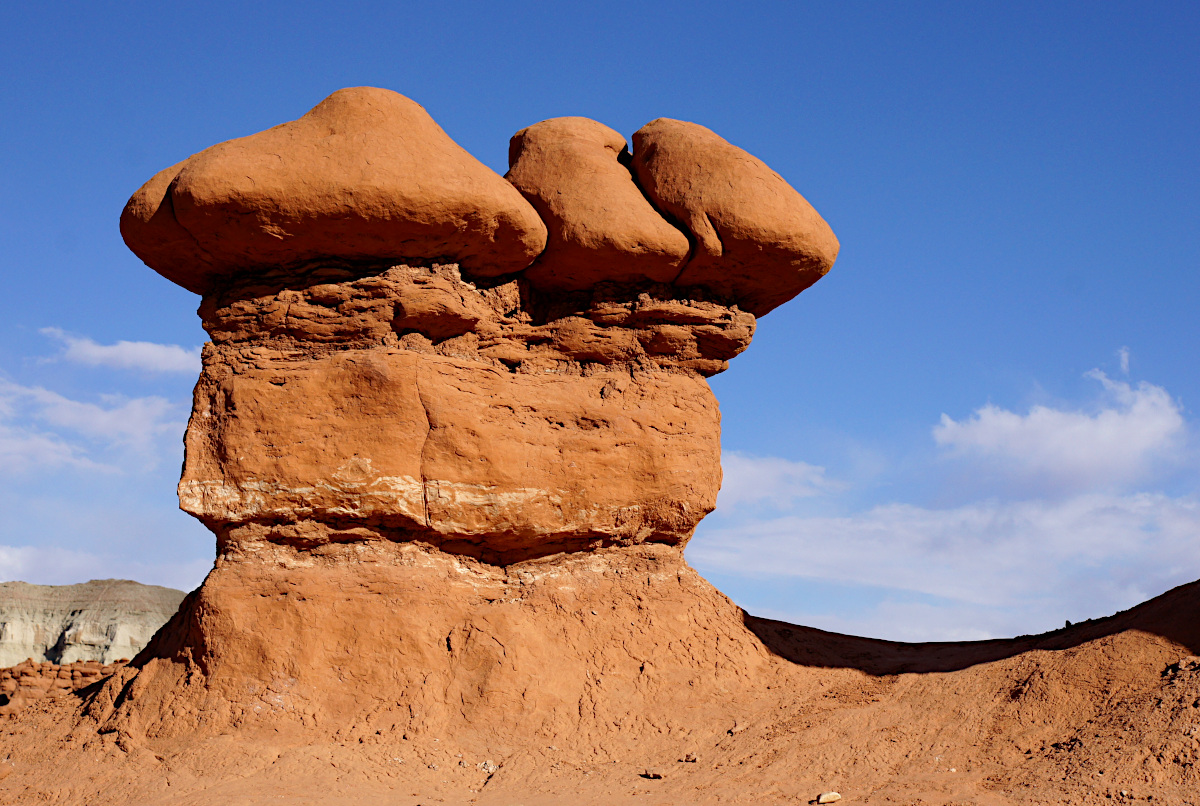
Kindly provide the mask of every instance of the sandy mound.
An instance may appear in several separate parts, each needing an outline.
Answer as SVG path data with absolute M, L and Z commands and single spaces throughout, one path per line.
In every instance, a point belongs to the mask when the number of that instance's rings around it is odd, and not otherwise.
M 1161 803 L 1187 803 L 1200 788 L 1200 584 L 1193 583 L 1118 616 L 1029 639 L 972 643 L 911 645 L 846 637 L 747 616 L 695 574 L 671 547 L 620 548 L 499 568 L 411 545 L 382 544 L 369 553 L 347 546 L 304 557 L 284 548 L 271 558 L 224 559 L 165 632 L 133 666 L 73 696 L 33 704 L 3 727 L 3 797 L 10 803 L 525 803 L 798 803 L 835 789 L 850 803 L 1099 803 L 1124 791 Z

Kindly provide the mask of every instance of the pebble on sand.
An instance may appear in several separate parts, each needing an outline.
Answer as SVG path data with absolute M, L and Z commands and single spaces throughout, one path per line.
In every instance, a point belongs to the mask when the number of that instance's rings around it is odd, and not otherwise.
M 827 804 L 836 802 L 840 800 L 842 796 L 837 791 L 828 791 L 820 794 L 817 798 L 816 802 L 819 804 Z

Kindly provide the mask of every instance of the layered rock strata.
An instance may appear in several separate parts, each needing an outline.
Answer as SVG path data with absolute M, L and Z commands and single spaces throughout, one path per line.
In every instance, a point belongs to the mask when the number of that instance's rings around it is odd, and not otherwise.
M 241 545 L 283 544 L 303 547 L 375 540 L 414 541 L 493 562 L 507 563 L 558 552 L 650 543 L 682 546 L 714 503 L 720 483 L 718 409 L 705 380 L 749 345 L 757 317 L 797 293 L 832 265 L 838 244 L 824 221 L 781 179 L 753 173 L 732 192 L 716 193 L 744 153 L 693 123 L 655 121 L 636 137 L 632 156 L 620 134 L 594 121 L 571 117 L 538 123 L 513 136 L 508 182 L 462 152 L 413 102 L 388 91 L 360 88 L 337 92 L 299 120 L 209 149 L 157 175 L 133 196 L 121 220 L 129 246 L 162 275 L 204 295 L 199 312 L 210 335 L 188 434 L 180 503 L 217 533 L 221 553 Z M 676 214 L 680 181 L 708 189 L 685 219 Z M 725 264 L 710 232 L 694 229 L 700 220 L 714 222 L 732 246 Z M 632 169 L 655 181 L 647 197 Z
M 154 634 L 175 612 L 184 596 L 182 591 L 125 580 L 107 579 L 72 585 L 52 586 L 13 582 L 0 583 L 0 667 L 9 667 L 26 660 L 67 665 L 80 660 L 110 663 L 120 658 L 132 658 L 146 645 Z

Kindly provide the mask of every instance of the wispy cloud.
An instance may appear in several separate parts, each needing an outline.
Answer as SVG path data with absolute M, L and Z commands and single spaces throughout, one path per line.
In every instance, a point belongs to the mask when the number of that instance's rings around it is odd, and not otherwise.
M 749 504 L 765 504 L 780 508 L 784 508 L 803 498 L 808 498 L 831 491 L 837 486 L 827 478 L 824 468 L 803 462 L 774 457 L 760 457 L 729 450 L 722 455 L 723 481 L 717 508 L 726 513 Z
M 14 427 L 0 421 L 0 467 L 9 473 L 22 473 L 36 467 L 48 468 L 70 466 L 81 468 L 111 470 L 106 466 L 94 462 L 86 457 L 81 450 L 53 434 L 39 433 L 26 428 Z
M 979 460 L 976 466 L 980 472 L 1001 472 L 1034 484 L 1072 491 L 1127 485 L 1144 480 L 1148 475 L 1178 459 L 1188 431 L 1179 404 L 1161 387 L 1143 382 L 1136 384 L 1111 380 L 1104 373 L 1094 369 L 1087 375 L 1101 384 L 1103 394 L 1091 410 L 1034 406 L 1024 415 L 992 405 L 981 407 L 969 418 L 959 422 L 944 414 L 932 433 L 936 443 L 954 456 Z
M 1062 625 L 1064 620 L 1107 615 L 1200 576 L 1200 468 L 1184 450 L 1190 431 L 1179 404 L 1161 386 L 1116 381 L 1096 370 L 1088 375 L 1100 385 L 1096 399 L 1077 407 L 1036 406 L 1023 414 L 988 405 L 961 422 L 946 416 L 931 430 L 935 443 L 956 460 L 955 474 L 1005 480 L 984 486 L 985 493 L 955 506 L 899 501 L 857 509 L 849 501 L 862 491 L 827 478 L 822 469 L 798 461 L 733 455 L 726 468 L 734 504 L 772 502 L 776 508 L 725 506 L 725 493 L 714 516 L 701 525 L 687 552 L 699 570 L 720 576 L 746 607 L 763 588 L 775 591 L 772 615 L 816 626 L 902 640 L 953 640 L 1040 631 Z M 1157 470 L 1169 466 L 1182 473 L 1188 493 L 1173 495 L 1147 488 Z M 946 468 L 940 461 L 922 465 L 911 457 L 902 463 L 905 475 L 941 479 Z
M 189 349 L 176 345 L 136 341 L 119 341 L 114 344 L 100 344 L 89 338 L 70 334 L 59 328 L 49 327 L 39 331 L 63 344 L 62 359 L 85 365 L 156 372 L 198 374 L 201 363 L 201 348 L 197 347 Z
M 112 395 L 102 396 L 98 403 L 78 401 L 40 387 L 20 385 L 0 377 L 0 472 L 19 473 L 38 467 L 74 466 L 80 468 L 115 470 L 120 465 L 147 469 L 157 464 L 160 444 L 164 437 L 177 437 L 184 429 L 183 413 L 178 405 L 157 396 L 133 398 Z
M 1075 600 L 1095 609 L 1127 605 L 1200 575 L 1200 500 L 1143 493 L 1123 496 L 1083 495 L 1059 501 L 984 502 L 943 510 L 893 503 L 844 517 L 786 517 L 741 522 L 706 531 L 690 555 L 699 564 L 752 575 L 790 576 L 901 590 L 979 606 L 1001 607 L 1032 599 Z

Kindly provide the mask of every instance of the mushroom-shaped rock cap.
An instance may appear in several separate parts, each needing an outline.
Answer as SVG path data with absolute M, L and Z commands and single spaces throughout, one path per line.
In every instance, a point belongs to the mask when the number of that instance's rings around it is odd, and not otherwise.
M 416 102 L 389 90 L 363 87 L 338 90 L 301 118 L 249 136 L 218 144 L 155 176 L 128 201 L 120 224 L 127 245 L 154 270 L 190 290 L 204 293 L 218 276 L 243 268 L 286 265 L 320 258 L 365 259 L 447 259 L 480 276 L 496 276 L 523 270 L 545 247 L 547 231 L 535 211 L 511 185 L 456 144 Z
M 589 288 L 602 281 L 669 283 L 677 276 L 690 249 L 687 237 L 658 213 L 638 189 L 627 166 L 629 157 L 624 138 L 616 131 L 596 121 L 581 117 L 563 117 L 540 122 L 515 133 L 510 143 L 508 179 L 534 207 L 549 228 L 548 247 L 524 275 L 536 287 L 564 290 Z
M 826 273 L 836 260 L 839 244 L 831 229 L 810 204 L 766 164 L 701 125 L 663 118 L 650 122 L 633 135 L 632 169 L 642 189 L 659 210 L 676 219 L 693 234 L 694 251 L 675 283 L 680 286 L 702 286 L 737 303 L 742 309 L 761 316 L 800 293 Z

